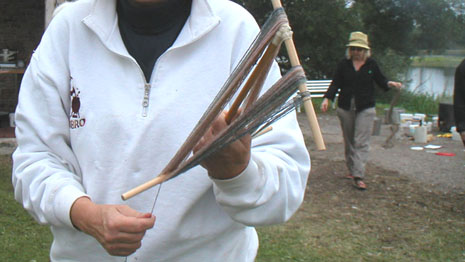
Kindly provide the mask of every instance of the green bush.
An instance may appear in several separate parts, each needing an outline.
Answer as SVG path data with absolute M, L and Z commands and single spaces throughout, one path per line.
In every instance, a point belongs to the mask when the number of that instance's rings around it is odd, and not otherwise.
M 440 96 L 436 96 L 428 94 L 420 93 L 414 93 L 406 89 L 402 89 L 398 100 L 395 106 L 402 108 L 406 110 L 406 112 L 417 113 L 422 113 L 428 115 L 438 115 L 439 103 L 442 101 L 450 100 L 450 97 Z M 379 95 L 377 98 L 378 103 L 390 105 L 391 102 L 396 92 L 391 90 L 381 97 Z
M 440 101 L 446 101 L 451 99 L 450 97 L 429 95 L 431 94 L 414 93 L 406 89 L 402 89 L 399 98 L 397 102 L 394 106 L 398 108 L 403 108 L 406 112 L 415 113 L 422 113 L 430 116 L 439 114 L 438 113 Z M 391 90 L 387 92 L 377 92 L 376 102 L 377 101 L 376 107 L 379 116 L 384 114 L 385 108 L 389 108 L 394 96 L 397 91 Z M 320 106 L 322 102 L 323 98 L 313 98 L 312 101 L 316 112 L 321 114 Z M 332 113 L 334 110 L 331 105 L 327 113 Z

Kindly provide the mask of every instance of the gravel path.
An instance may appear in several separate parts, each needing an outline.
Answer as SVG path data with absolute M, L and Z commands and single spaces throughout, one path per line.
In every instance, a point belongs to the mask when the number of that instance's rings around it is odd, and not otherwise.
M 434 140 L 426 144 L 418 144 L 404 134 L 400 130 L 396 137 L 394 147 L 387 149 L 381 147 L 390 133 L 391 135 L 390 126 L 382 124 L 379 136 L 372 136 L 369 162 L 384 169 L 395 171 L 404 176 L 429 185 L 442 192 L 448 192 L 465 193 L 465 152 L 464 147 L 461 141 L 455 141 L 450 138 L 439 138 L 434 135 Z M 318 151 L 313 143 L 310 128 L 304 114 L 300 113 L 298 117 L 303 132 L 312 158 L 322 160 L 326 159 L 339 160 L 344 160 L 344 150 L 343 146 L 342 135 L 337 116 L 330 114 L 322 114 L 318 116 L 319 123 L 327 149 L 324 151 Z M 442 147 L 437 150 L 429 150 L 425 149 L 421 151 L 411 150 L 412 146 L 440 145 Z M 455 153 L 455 156 L 441 156 L 434 154 L 437 152 Z
M 16 140 L 13 138 L 0 138 L 0 155 L 11 155 L 16 147 Z

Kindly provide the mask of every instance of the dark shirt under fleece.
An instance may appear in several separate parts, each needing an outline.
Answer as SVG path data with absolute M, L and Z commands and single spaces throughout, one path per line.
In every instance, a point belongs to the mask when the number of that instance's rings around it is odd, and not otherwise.
M 454 90 L 454 115 L 456 124 L 456 128 L 458 132 L 465 132 L 465 60 L 463 60 L 460 65 L 456 69 L 455 75 Z
M 324 97 L 333 101 L 337 93 L 339 93 L 338 106 L 339 107 L 345 110 L 350 110 L 351 102 L 351 98 L 354 97 L 355 101 L 355 110 L 359 112 L 365 109 L 375 106 L 375 82 L 385 91 L 389 90 L 388 81 L 373 58 L 368 58 L 363 66 L 357 72 L 355 69 L 351 60 L 345 59 L 339 62 L 331 84 Z
M 136 4 L 129 0 L 118 0 L 117 5 L 118 23 L 122 39 L 129 53 L 137 62 L 143 71 L 146 81 L 149 82 L 151 77 L 154 66 L 157 60 L 174 42 L 190 14 L 191 4 L 191 0 L 170 0 L 152 4 Z

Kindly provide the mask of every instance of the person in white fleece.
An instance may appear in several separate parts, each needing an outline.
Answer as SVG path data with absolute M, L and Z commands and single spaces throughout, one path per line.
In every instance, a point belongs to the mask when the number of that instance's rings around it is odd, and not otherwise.
M 253 140 L 248 135 L 216 153 L 199 166 L 163 184 L 152 215 L 151 211 L 159 185 L 125 202 L 119 198 L 121 194 L 159 174 L 189 134 L 260 30 L 253 17 L 239 5 L 227 0 L 80 0 L 70 4 L 56 15 L 48 27 L 32 57 L 22 82 L 16 114 L 16 134 L 18 146 L 13 155 L 13 181 L 15 197 L 39 223 L 50 225 L 54 238 L 50 252 L 50 261 L 190 261 L 254 261 L 259 243 L 254 227 L 285 222 L 296 212 L 303 200 L 310 167 L 310 159 L 294 114 L 290 114 L 275 123 L 272 131 Z M 267 88 L 280 77 L 279 68 L 275 62 L 266 82 Z M 222 114 L 207 133 L 215 133 L 227 125 Z

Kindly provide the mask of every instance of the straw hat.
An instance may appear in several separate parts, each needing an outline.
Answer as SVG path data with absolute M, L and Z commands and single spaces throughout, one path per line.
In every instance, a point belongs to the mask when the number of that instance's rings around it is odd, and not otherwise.
M 368 36 L 365 34 L 361 32 L 357 31 L 358 32 L 352 32 L 350 35 L 349 40 L 349 44 L 346 45 L 349 47 L 359 47 L 364 48 L 369 50 L 370 48 L 368 45 Z

